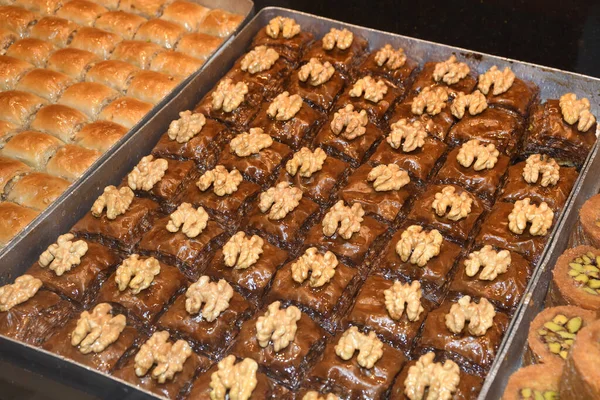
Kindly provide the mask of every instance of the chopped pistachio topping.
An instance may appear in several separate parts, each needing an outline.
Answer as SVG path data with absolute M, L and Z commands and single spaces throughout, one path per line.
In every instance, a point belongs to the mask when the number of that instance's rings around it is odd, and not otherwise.
M 559 396 L 558 392 L 550 390 L 541 391 L 537 390 L 534 390 L 530 388 L 524 388 L 520 390 L 520 399 L 527 400 L 558 400 Z
M 544 323 L 543 327 L 538 330 L 538 334 L 550 352 L 564 359 L 567 358 L 569 350 L 573 344 L 577 333 L 581 328 L 583 324 L 583 321 L 581 317 L 577 317 L 569 318 L 562 314 L 558 314 L 551 320 Z
M 600 294 L 600 256 L 596 256 L 591 252 L 589 252 L 573 260 L 569 265 L 568 275 L 573 279 L 574 285 L 590 295 L 596 296 Z

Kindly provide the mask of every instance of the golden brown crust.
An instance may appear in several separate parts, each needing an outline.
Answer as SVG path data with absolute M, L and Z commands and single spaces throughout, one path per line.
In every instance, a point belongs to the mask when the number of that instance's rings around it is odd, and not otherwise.
M 82 27 L 76 33 L 70 45 L 72 47 L 92 52 L 102 59 L 107 59 L 111 53 L 122 39 L 119 35 L 105 31 L 101 29 L 89 27 Z
M 72 140 L 76 132 L 78 131 L 82 124 L 88 121 L 88 117 L 79 111 L 70 107 L 58 104 L 52 104 L 43 107 L 37 112 L 34 119 L 31 124 L 31 129 L 50 134 L 57 137 L 63 141 L 68 142 Z
M 147 21 L 146 19 L 138 15 L 119 10 L 117 11 L 110 11 L 100 16 L 95 23 L 95 27 L 113 33 L 118 34 L 126 40 L 131 40 L 134 36 L 141 25 Z
M 150 68 L 153 71 L 169 74 L 181 78 L 185 78 L 197 71 L 204 63 L 203 61 L 180 52 L 172 51 L 167 51 L 157 55 L 152 61 Z
M 32 38 L 25 38 L 16 42 L 7 50 L 6 55 L 20 59 L 30 63 L 38 67 L 43 67 L 55 48 L 50 42 Z
M 31 171 L 31 168 L 22 162 L 15 160 L 11 158 L 0 156 L 0 196 L 4 196 L 5 189 L 11 180 L 28 172 Z
M 3 53 L 5 52 L 7 48 L 11 46 L 14 42 L 18 40 L 18 38 L 17 34 L 9 30 L 4 28 L 0 28 L 0 52 Z
M 212 36 L 202 33 L 191 33 L 193 34 L 184 35 L 177 45 L 176 50 L 183 53 L 204 61 L 206 61 L 221 44 L 223 40 L 218 37 Z
M 37 24 L 31 29 L 30 37 L 47 41 L 59 48 L 66 47 L 70 42 L 75 32 L 78 28 L 78 25 L 73 22 L 66 19 L 53 16 L 48 16 L 39 20 Z
M 17 58 L 1 55 L 0 58 L 0 90 L 4 91 L 14 89 L 14 88 L 22 76 L 35 67 L 31 64 Z
M 210 10 L 210 9 L 193 2 L 182 0 L 176 0 L 165 8 L 163 13 L 160 18 L 169 21 L 180 24 L 189 32 L 193 32 L 197 31 L 201 23 Z
M 36 23 L 38 17 L 32 12 L 21 7 L 9 5 L 0 6 L 0 28 L 3 28 L 13 32 L 20 37 L 26 37 L 30 27 Z
M 44 173 L 35 172 L 24 176 L 14 183 L 7 195 L 7 200 L 11 201 L 24 206 L 40 211 L 44 209 L 58 198 L 66 189 L 71 183 L 61 178 Z
M 143 16 L 147 18 L 155 18 L 159 16 L 163 7 L 166 2 L 165 0 L 121 0 L 119 6 L 121 10 L 138 14 Z
M 57 51 L 52 54 L 48 60 L 47 67 L 63 73 L 71 77 L 76 80 L 82 80 L 88 67 L 93 63 L 99 60 L 98 56 L 91 52 L 79 49 L 71 48 L 66 48 Z
M 233 33 L 243 20 L 243 16 L 235 14 L 219 9 L 212 9 L 206 16 L 199 26 L 198 32 L 220 37 L 226 37 Z
M 166 96 L 178 85 L 179 80 L 172 76 L 152 71 L 142 71 L 134 76 L 128 89 L 127 94 L 138 99 L 152 104 L 156 104 L 162 100 Z
M 0 147 L 3 146 L 6 141 L 16 132 L 17 128 L 18 127 L 14 124 L 6 121 L 0 120 Z
M 119 124 L 129 129 L 130 129 L 152 110 L 153 105 L 130 97 L 121 97 L 108 105 L 99 115 L 99 119 L 111 121 Z
M 590 294 L 585 291 L 586 284 L 578 282 L 568 274 L 571 268 L 570 264 L 577 258 L 590 252 L 597 256 L 600 256 L 600 250 L 591 246 L 578 246 L 564 252 L 558 259 L 554 268 L 552 284 L 550 292 L 551 302 L 555 305 L 567 304 L 581 307 L 589 310 L 600 311 L 600 294 Z
M 47 171 L 48 173 L 65 179 L 71 181 L 73 181 L 82 175 L 101 154 L 99 151 L 88 149 L 75 145 L 68 144 L 58 150 L 54 156 L 50 160 L 47 165 Z
M 142 69 L 148 69 L 153 58 L 159 53 L 164 51 L 166 51 L 159 46 L 153 43 L 134 40 L 125 40 L 116 47 L 111 56 L 111 59 L 116 59 L 130 63 Z
M 128 132 L 127 128 L 115 123 L 108 121 L 97 121 L 90 124 L 84 125 L 80 131 L 75 135 L 74 142 L 89 149 L 94 149 L 104 153 L 107 150 L 116 142 L 124 136 Z
M 44 133 L 33 131 L 23 131 L 12 137 L 0 152 L 3 155 L 22 161 L 33 168 L 38 170 L 42 170 L 48 161 L 64 143 L 53 136 Z
M 99 113 L 103 107 L 113 100 L 118 96 L 118 92 L 104 85 L 93 82 L 80 82 L 69 87 L 62 95 L 58 102 L 60 104 L 66 105 L 79 110 L 91 118 L 95 118 Z
M 93 64 L 86 75 L 86 80 L 88 81 L 102 84 L 124 93 L 128 88 L 130 81 L 134 74 L 139 71 L 139 68 L 123 61 L 115 60 L 106 60 Z
M 90 1 L 84 0 L 70 0 L 72 1 L 65 2 L 61 8 L 57 11 L 56 16 L 70 20 L 82 26 L 91 27 L 100 15 L 108 11 L 105 7 Z
M 73 83 L 72 79 L 65 74 L 48 69 L 35 69 L 25 74 L 15 89 L 29 92 L 39 96 L 51 102 L 55 102 L 57 99 L 67 87 Z
M 37 216 L 40 212 L 9 202 L 0 202 L 0 247 L 7 243 Z
M 135 36 L 136 40 L 153 42 L 167 49 L 173 49 L 178 41 L 186 31 L 183 27 L 176 23 L 160 19 L 152 19 L 140 26 Z
M 21 91 L 11 90 L 11 91 L 0 92 L 0 119 L 18 125 L 25 125 L 33 114 L 46 103 L 44 99 L 36 95 Z
M 13 4 L 24 8 L 32 12 L 37 13 L 43 16 L 50 16 L 55 14 L 55 13 L 62 4 L 62 0 L 16 0 Z
M 118 8 L 120 1 L 121 0 L 96 0 L 95 2 L 105 7 L 110 10 L 114 10 L 118 9 Z

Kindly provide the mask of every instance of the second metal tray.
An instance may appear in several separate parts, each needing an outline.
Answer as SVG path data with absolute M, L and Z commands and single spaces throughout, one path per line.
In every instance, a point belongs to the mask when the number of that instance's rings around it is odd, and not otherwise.
M 539 85 L 542 99 L 557 98 L 566 92 L 572 92 L 590 99 L 593 114 L 600 115 L 600 80 L 584 76 L 457 48 L 347 24 L 294 11 L 280 8 L 268 8 L 262 10 L 241 32 L 208 63 L 202 73 L 193 77 L 177 96 L 169 100 L 161 112 L 154 115 L 142 126 L 137 134 L 128 138 L 118 150 L 106 157 L 99 167 L 74 187 L 74 194 L 57 206 L 49 217 L 42 219 L 33 233 L 8 252 L 0 255 L 0 267 L 3 271 L 0 284 L 6 283 L 25 271 L 44 249 L 82 217 L 105 186 L 118 183 L 144 155 L 148 154 L 166 129 L 170 121 L 177 118 L 179 111 L 192 108 L 231 66 L 247 47 L 256 33 L 273 17 L 280 15 L 294 18 L 306 29 L 320 37 L 332 27 L 350 29 L 368 39 L 371 50 L 380 47 L 387 43 L 404 48 L 407 54 L 421 63 L 427 60 L 447 58 L 451 53 L 464 56 L 472 69 L 482 73 L 494 64 L 499 67 L 510 66 L 518 77 L 532 81 Z M 5 358 L 37 370 L 42 374 L 66 380 L 71 384 L 104 398 L 135 396 L 141 395 L 131 385 L 118 382 L 107 375 L 101 374 L 51 354 L 0 336 L 0 358 Z M 522 338 L 516 339 L 513 333 L 522 331 L 521 322 L 527 318 L 527 307 L 521 307 L 516 312 L 479 398 L 498 399 L 511 370 L 517 367 L 519 360 L 514 359 L 514 348 Z M 594 178 L 591 172 L 591 162 L 598 150 L 596 146 L 585 165 L 562 215 L 572 215 L 573 204 L 584 182 Z M 537 294 L 532 292 L 540 280 L 543 268 L 535 271 L 522 304 L 528 306 Z M 553 249 L 562 238 L 560 231 L 567 223 L 567 219 L 559 218 L 546 250 Z M 600 160 L 596 159 L 593 166 L 596 173 L 600 167 Z M 547 265 L 548 259 L 545 255 L 543 266 Z

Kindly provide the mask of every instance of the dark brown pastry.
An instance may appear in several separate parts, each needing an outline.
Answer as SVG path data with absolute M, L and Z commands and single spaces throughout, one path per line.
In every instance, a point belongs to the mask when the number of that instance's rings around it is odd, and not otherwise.
M 176 336 L 183 336 L 205 353 L 214 358 L 219 358 L 229 346 L 239 331 L 241 323 L 251 312 L 251 306 L 240 294 L 234 292 L 227 309 L 220 314 L 214 321 L 208 322 L 200 313 L 191 315 L 186 309 L 186 295 L 182 293 L 160 318 L 157 323 L 160 329 L 166 329 Z
M 260 372 L 255 372 L 256 384 L 248 400 L 279 400 L 286 399 L 289 391 L 282 386 L 278 385 L 264 374 Z M 190 393 L 187 398 L 197 400 L 212 400 L 211 391 L 212 393 L 211 383 L 213 374 L 218 372 L 218 365 L 213 365 L 209 370 L 199 376 L 194 382 Z
M 399 319 L 392 318 L 386 306 L 386 297 L 385 292 L 393 287 L 394 281 L 378 276 L 370 276 L 364 283 L 355 299 L 354 304 L 343 321 L 350 325 L 355 325 L 362 329 L 372 330 L 396 347 L 408 353 L 412 347 L 430 308 L 431 304 L 426 300 L 422 298 L 421 301 L 422 310 L 418 313 L 418 317 L 414 320 L 409 319 L 407 313 L 403 312 Z
M 119 257 L 109 249 L 93 242 L 85 240 L 88 249 L 83 257 L 81 257 L 81 262 L 59 276 L 47 266 L 42 267 L 39 262 L 34 263 L 29 269 L 27 273 L 41 280 L 46 288 L 57 292 L 71 299 L 84 305 L 84 306 L 94 301 L 99 287 L 107 278 L 120 261 Z
M 226 280 L 238 291 L 247 298 L 251 299 L 255 302 L 261 300 L 273 277 L 280 266 L 284 264 L 288 256 L 287 252 L 278 248 L 263 240 L 262 248 L 263 252 L 255 263 L 246 268 L 240 268 L 230 267 L 225 264 L 223 250 L 218 250 L 204 273 L 212 277 Z M 246 239 L 250 239 L 250 235 L 246 235 Z
M 477 376 L 468 373 L 462 370 L 459 370 L 459 381 L 451 395 L 451 400 L 468 400 L 477 398 L 478 395 L 483 385 L 483 379 Z M 407 363 L 397 377 L 390 393 L 390 399 L 405 400 L 409 400 L 409 398 L 406 394 L 405 389 L 406 391 L 405 383 L 409 373 L 410 368 L 416 364 L 418 360 L 412 360 Z M 423 394 L 427 393 L 427 386 L 422 388 Z M 442 359 L 437 362 L 443 363 L 448 362 L 447 360 Z
M 510 156 L 514 155 L 520 142 L 523 131 L 522 121 L 521 117 L 509 111 L 498 108 L 488 108 L 481 113 L 476 115 L 465 114 L 465 116 L 451 128 L 445 140 L 449 143 L 457 145 L 468 141 L 474 139 L 478 140 L 485 144 L 493 143 L 500 152 Z
M 409 281 L 418 280 L 423 287 L 423 291 L 427 299 L 435 303 L 439 303 L 443 297 L 442 289 L 451 279 L 451 274 L 455 263 L 461 252 L 461 247 L 443 238 L 440 248 L 439 254 L 429 259 L 423 266 L 419 266 L 418 263 L 412 264 L 410 257 L 404 262 L 396 250 L 397 243 L 401 238 L 404 231 L 409 227 L 410 223 L 405 223 L 392 237 L 383 251 L 383 257 L 379 263 L 375 266 L 376 273 L 383 275 L 389 279 L 398 279 L 402 281 Z
M 405 120 L 411 124 L 418 120 L 422 124 L 428 134 L 433 137 L 441 140 L 445 139 L 451 127 L 454 123 L 456 121 L 451 112 L 448 104 L 442 108 L 440 112 L 434 115 L 430 115 L 425 109 L 421 115 L 415 114 L 412 111 L 412 103 L 416 95 L 411 95 L 402 102 L 397 104 L 394 110 L 389 117 L 390 126 L 395 123 L 401 120 Z
M 246 157 L 240 157 L 235 154 L 231 148 L 230 144 L 227 144 L 221 155 L 217 164 L 222 165 L 229 170 L 236 169 L 248 180 L 257 184 L 263 186 L 274 179 L 283 161 L 291 155 L 292 151 L 287 145 L 274 141 L 270 146 L 261 150 L 255 154 L 251 154 Z
M 450 291 L 456 293 L 467 295 L 474 297 L 484 297 L 501 309 L 505 310 L 510 313 L 516 308 L 525 292 L 525 290 L 534 266 L 517 253 L 509 252 L 510 258 L 510 263 L 505 272 L 497 273 L 496 277 L 490 280 L 496 273 L 496 268 L 502 268 L 497 265 L 499 264 L 491 265 L 482 264 L 473 276 L 468 276 L 465 261 L 469 260 L 469 256 L 463 257 L 458 263 L 458 270 L 450 286 Z M 484 248 L 483 252 L 490 254 L 489 249 L 497 253 L 503 250 L 499 249 Z M 472 249 L 470 254 L 477 251 L 481 252 L 482 248 L 479 246 Z M 478 259 L 478 253 L 472 257 Z M 499 255 L 503 257 L 507 254 L 503 253 Z M 501 260 L 496 260 L 502 265 Z
M 261 29 L 255 36 L 251 46 L 252 48 L 263 45 L 276 48 L 280 55 L 286 58 L 292 62 L 297 62 L 308 44 L 313 41 L 314 37 L 312 33 L 298 29 L 297 34 L 294 28 L 287 28 L 284 24 L 290 23 L 294 26 L 298 24 L 292 19 L 286 19 L 282 17 L 275 17 L 270 21 L 268 25 Z M 285 29 L 290 29 L 290 33 Z M 276 26 L 275 30 L 271 29 Z M 273 23 L 273 27 L 269 26 Z M 293 33 L 293 36 L 288 36 Z
M 181 289 L 185 282 L 185 278 L 177 268 L 161 263 L 160 264 L 160 272 L 154 276 L 150 286 L 136 294 L 133 293 L 133 289 L 127 287 L 121 292 L 116 281 L 117 272 L 113 273 L 102 286 L 99 291 L 97 302 L 104 302 L 121 305 L 128 317 L 146 324 L 152 322 L 166 307 L 177 292 Z
M 506 108 L 518 113 L 523 117 L 527 116 L 529 112 L 530 106 L 538 100 L 539 92 L 537 85 L 529 81 L 524 81 L 515 77 L 512 84 L 508 90 L 500 94 L 494 95 L 494 88 L 490 89 L 486 95 L 486 99 L 489 106 L 496 107 Z
M 277 272 L 268 296 L 269 301 L 280 300 L 293 303 L 308 313 L 323 326 L 330 331 L 334 330 L 340 319 L 346 312 L 354 294 L 360 282 L 360 277 L 357 270 L 349 267 L 342 263 L 337 264 L 333 275 L 328 282 L 324 283 L 320 286 L 313 286 L 312 279 L 308 278 L 300 283 L 294 279 L 293 264 L 297 262 L 302 262 L 302 258 L 307 257 L 305 252 L 300 258 L 286 264 Z M 323 282 L 314 283 L 318 285 Z
M 131 250 L 140 240 L 142 236 L 150 227 L 155 214 L 158 210 L 158 204 L 151 200 L 143 198 L 134 198 L 128 210 L 123 214 L 119 215 L 113 220 L 108 219 L 104 211 L 100 217 L 94 217 L 90 211 L 72 227 L 74 233 L 97 241 L 109 247 L 125 251 Z
M 552 284 L 548 296 L 548 302 L 552 305 L 571 305 L 594 311 L 600 310 L 600 262 L 599 264 L 600 250 L 590 246 L 579 246 L 574 248 L 566 250 L 558 259 L 554 268 Z
M 450 312 L 452 305 L 457 303 L 447 300 L 438 308 L 430 312 L 427 317 L 418 345 L 422 349 L 433 349 L 444 352 L 447 356 L 470 370 L 477 371 L 488 371 L 495 358 L 503 336 L 508 326 L 509 320 L 507 314 L 496 312 L 491 326 L 480 336 L 475 336 L 470 333 L 466 323 L 462 332 L 455 334 L 446 326 L 446 315 Z
M 454 185 L 429 185 L 414 203 L 408 218 L 425 226 L 436 229 L 452 238 L 462 241 L 466 240 L 474 230 L 481 216 L 485 210 L 483 202 L 475 196 L 458 186 Z M 445 204 L 444 199 L 451 201 L 455 196 L 460 198 L 455 211 L 455 204 L 449 203 Z M 460 210 L 460 207 L 468 205 L 468 211 L 465 216 Z M 444 215 L 439 215 L 440 210 Z M 443 205 L 447 206 L 442 210 Z
M 559 364 L 563 366 L 574 343 L 577 339 L 577 335 L 580 330 L 595 321 L 598 318 L 595 312 L 572 306 L 560 306 L 556 307 L 549 307 L 540 312 L 532 321 L 529 329 L 527 350 L 523 357 L 526 364 Z
M 293 339 L 285 348 L 275 351 L 273 340 L 269 340 L 265 348 L 261 346 L 257 338 L 257 321 L 268 313 L 266 308 L 257 313 L 254 317 L 243 324 L 241 330 L 229 353 L 241 358 L 253 358 L 264 370 L 267 375 L 275 377 L 288 386 L 292 387 L 297 385 L 301 380 L 305 372 L 314 362 L 324 347 L 324 341 L 328 334 L 306 314 L 302 313 L 296 323 L 297 329 Z M 286 309 L 282 306 L 278 311 Z M 267 310 L 271 311 L 271 305 Z
M 59 328 L 70 318 L 74 311 L 73 305 L 56 294 L 46 290 L 39 290 L 32 298 L 20 304 L 14 306 L 7 311 L 0 311 L 0 334 L 25 343 L 35 346 L 39 346 L 44 342 Z
M 410 196 L 415 192 L 415 188 L 414 184 L 408 183 L 397 190 L 387 190 L 377 191 L 374 186 L 374 179 L 369 180 L 370 172 L 377 168 L 368 164 L 364 164 L 353 172 L 348 178 L 347 184 L 339 190 L 339 197 L 349 204 L 357 203 L 360 204 L 367 215 L 372 215 L 379 218 L 388 223 L 392 222 L 400 215 L 402 210 Z
M 531 154 L 539 153 L 548 155 L 555 158 L 561 163 L 567 163 L 581 168 L 596 140 L 596 123 L 594 123 L 584 132 L 578 130 L 578 124 L 569 124 L 564 120 L 559 102 L 559 100 L 547 100 L 543 105 L 539 105 L 533 108 L 530 119 L 530 125 L 525 139 L 524 148 L 524 152 Z
M 365 216 L 360 224 L 360 230 L 356 232 L 348 239 L 343 238 L 337 231 L 331 236 L 326 236 L 323 231 L 323 226 L 321 221 L 313 226 L 308 233 L 304 245 L 307 247 L 316 247 L 322 250 L 330 250 L 344 261 L 353 266 L 369 269 L 371 262 L 370 258 L 375 255 L 381 246 L 387 229 L 386 225 L 369 216 Z
M 544 179 L 541 173 L 537 181 L 530 183 L 524 179 L 524 168 L 527 162 L 523 161 L 508 168 L 506 181 L 500 195 L 499 200 L 513 202 L 528 197 L 536 203 L 546 202 L 554 211 L 558 212 L 564 205 L 578 177 L 578 173 L 576 169 L 572 167 L 561 166 L 559 172 L 559 178 L 556 184 L 551 183 L 543 186 Z
M 301 168 L 295 171 L 294 175 L 289 173 L 287 164 L 291 161 L 286 162 L 286 168 L 281 168 L 277 182 L 287 181 L 293 186 L 301 189 L 304 195 L 320 205 L 327 204 L 332 197 L 337 192 L 337 188 L 344 182 L 347 174 L 350 169 L 348 164 L 331 156 L 327 156 L 320 170 L 313 173 L 307 177 L 302 175 Z M 295 170 L 292 167 L 291 171 Z
M 225 145 L 224 141 L 228 136 L 224 125 L 212 119 L 206 118 L 202 129 L 190 139 L 181 143 L 176 139 L 171 139 L 168 132 L 164 134 L 154 148 L 152 152 L 155 156 L 172 158 L 185 160 L 188 159 L 192 160 L 201 167 L 210 169 L 214 166 L 222 149 Z
M 119 360 L 123 357 L 136 341 L 138 334 L 138 329 L 127 325 L 119 335 L 118 339 L 103 350 L 97 353 L 93 351 L 86 354 L 81 353 L 80 346 L 74 346 L 70 343 L 73 332 L 77 326 L 78 321 L 78 317 L 72 319 L 60 330 L 44 343 L 43 348 L 64 358 L 69 359 L 104 373 L 110 373 L 116 366 Z
M 490 204 L 500 186 L 504 175 L 510 164 L 510 159 L 503 154 L 499 154 L 495 165 L 490 169 L 485 168 L 479 171 L 475 171 L 474 164 L 467 168 L 460 164 L 457 158 L 460 151 L 460 146 L 450 151 L 443 165 L 435 177 L 435 182 L 447 184 L 453 184 L 461 186 L 483 198 Z
M 598 370 L 595 363 L 599 356 L 600 326 L 600 322 L 596 321 L 582 329 L 579 333 L 568 358 L 567 359 L 559 385 L 559 393 L 560 399 L 573 400 L 588 400 L 597 399 L 600 394 L 599 380 Z
M 436 85 L 443 85 L 448 87 L 453 92 L 462 92 L 466 94 L 471 93 L 475 88 L 477 84 L 477 80 L 473 71 L 469 71 L 468 74 L 457 82 L 450 85 L 447 85 L 443 80 L 437 81 L 433 77 L 436 66 L 439 62 L 426 62 L 422 69 L 416 77 L 411 89 L 411 94 L 416 94 L 422 91 L 426 87 L 432 87 Z M 442 63 L 449 60 L 443 60 Z
M 512 212 L 515 205 L 510 203 L 497 202 L 489 214 L 485 219 L 479 232 L 475 240 L 476 245 L 488 244 L 498 248 L 502 248 L 519 253 L 534 264 L 536 264 L 540 257 L 552 228 L 548 228 L 548 234 L 544 235 L 532 235 L 530 232 L 530 225 L 528 224 L 522 234 L 513 233 L 509 228 L 509 216 Z
M 316 58 L 323 63 L 327 61 L 331 63 L 337 70 L 344 74 L 349 74 L 357 62 L 359 62 L 367 49 L 368 43 L 366 39 L 359 35 L 349 32 L 352 36 L 350 45 L 346 47 L 345 43 L 339 46 L 346 48 L 338 48 L 338 40 L 334 40 L 333 47 L 329 50 L 325 49 L 323 45 L 323 39 L 318 40 L 309 46 L 303 56 L 301 61 L 308 61 L 312 58 Z M 348 30 L 332 30 L 326 36 L 331 35 L 335 35 L 343 36 L 348 35 Z M 343 42 L 344 37 L 339 39 Z
M 280 120 L 269 115 L 268 111 L 271 103 L 265 102 L 250 126 L 262 128 L 266 134 L 269 134 L 272 138 L 281 142 L 296 150 L 303 144 L 307 144 L 311 140 L 315 130 L 322 121 L 323 115 L 318 111 L 314 109 L 304 102 L 298 112 L 293 116 L 286 120 Z
M 300 70 L 294 70 L 289 77 L 289 82 L 287 88 L 291 93 L 297 93 L 306 101 L 323 111 L 330 110 L 338 95 L 341 91 L 345 83 L 345 77 L 337 71 L 333 71 L 332 75 L 327 81 L 320 83 L 318 79 L 311 83 L 312 80 L 309 74 L 304 81 L 300 80 Z
M 589 244 L 595 247 L 600 247 L 600 210 L 599 206 L 600 202 L 600 195 L 594 195 L 587 200 L 580 209 L 579 216 L 579 224 L 578 229 L 582 231 L 580 237 L 581 244 Z
M 407 171 L 411 177 L 421 181 L 426 181 L 434 170 L 438 160 L 444 153 L 447 148 L 446 144 L 428 135 L 424 140 L 424 145 L 406 153 L 401 146 L 397 149 L 394 149 L 387 140 L 382 140 L 369 160 L 377 164 L 396 164 L 402 169 Z
M 385 114 L 394 105 L 396 100 L 404 94 L 404 89 L 385 79 L 374 78 L 370 76 L 367 76 L 351 82 L 340 96 L 335 105 L 336 108 L 341 108 L 349 104 L 354 105 L 355 109 L 362 110 L 366 110 L 372 123 L 381 123 Z M 355 86 L 366 85 L 384 85 L 387 89 L 384 95 L 382 91 L 380 96 L 372 98 L 367 94 L 366 87 L 360 91 L 361 95 L 355 97 Z M 375 102 L 378 97 L 382 98 Z M 376 89 L 377 92 L 382 89 Z M 369 83 L 364 83 L 366 81 Z
M 377 143 L 384 135 L 382 131 L 375 125 L 368 121 L 364 127 L 365 131 L 362 135 L 349 139 L 345 129 L 339 135 L 335 134 L 331 126 L 335 116 L 333 113 L 320 130 L 315 140 L 315 144 L 322 147 L 329 153 L 348 162 L 355 167 L 361 164 L 370 154 L 374 149 Z M 357 113 L 361 110 L 355 110 Z
M 532 365 L 521 368 L 512 374 L 509 379 L 504 392 L 502 396 L 502 400 L 533 400 L 536 398 L 559 398 L 559 384 L 563 370 L 561 367 L 554 365 Z M 572 399 L 581 399 L 577 396 Z M 561 394 L 560 399 L 564 399 Z
M 358 351 L 347 361 L 336 354 L 336 347 L 342 335 L 337 335 L 327 345 L 323 353 L 323 357 L 309 373 L 309 381 L 314 382 L 322 387 L 331 388 L 333 392 L 340 393 L 346 399 L 381 399 L 385 398 L 396 374 L 401 370 L 406 360 L 402 352 L 382 343 L 382 355 L 374 364 L 372 368 L 364 368 L 357 362 Z
M 405 56 L 402 47 L 397 50 L 387 43 L 385 46 L 379 49 L 372 51 L 362 64 L 358 67 L 358 72 L 361 76 L 370 75 L 386 78 L 393 82 L 397 85 L 405 88 L 409 87 L 411 74 L 415 71 L 419 64 L 412 59 Z M 404 61 L 400 56 L 397 60 L 395 55 L 381 57 L 383 54 L 378 57 L 380 51 L 400 52 L 404 57 Z
M 217 84 L 213 90 L 208 93 L 196 107 L 194 112 L 199 112 L 225 123 L 229 124 L 238 130 L 242 130 L 246 128 L 258 111 L 259 105 L 262 100 L 262 94 L 255 85 L 251 85 L 247 82 L 239 81 L 231 81 L 230 78 L 224 78 Z M 248 93 L 244 95 L 242 102 L 234 109 L 230 112 L 224 111 L 222 107 L 216 108 L 213 104 L 213 95 L 222 83 L 224 85 L 228 83 L 235 85 L 239 83 L 244 83 L 248 89 Z
M 178 267 L 189 277 L 193 277 L 200 270 L 201 270 L 217 249 L 220 248 L 224 241 L 226 236 L 224 231 L 218 223 L 209 220 L 205 228 L 196 237 L 191 238 L 179 230 L 173 233 L 167 230 L 167 225 L 171 220 L 171 216 L 166 216 L 154 221 L 153 227 L 143 236 L 138 246 L 139 251 L 144 254 L 151 255 L 159 259 L 164 262 Z
M 150 371 L 140 378 L 136 373 L 135 362 L 135 356 L 130 357 L 127 363 L 112 374 L 117 378 L 124 380 L 138 387 L 156 394 L 159 396 L 175 400 L 188 384 L 196 375 L 198 371 L 204 371 L 210 366 L 211 362 L 209 359 L 202 355 L 192 352 L 183 365 L 183 369 L 175 374 L 172 380 L 168 380 L 163 383 L 159 383 L 157 379 L 153 378 Z M 156 369 L 156 366 L 151 367 Z
M 269 210 L 263 213 L 257 203 L 250 212 L 246 224 L 249 230 L 257 233 L 266 239 L 282 248 L 291 249 L 295 247 L 312 224 L 320 211 L 319 206 L 308 198 L 302 197 L 296 207 L 285 215 L 282 219 L 271 219 Z M 260 196 L 255 202 L 256 203 L 260 201 Z M 271 208 L 277 206 L 273 205 Z

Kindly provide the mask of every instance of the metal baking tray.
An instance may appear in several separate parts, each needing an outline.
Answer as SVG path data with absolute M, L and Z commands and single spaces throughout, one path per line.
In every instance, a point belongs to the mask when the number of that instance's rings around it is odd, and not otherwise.
M 361 27 L 282 8 L 270 7 L 260 11 L 255 18 L 206 65 L 202 73 L 195 75 L 176 96 L 168 100 L 163 109 L 146 121 L 137 134 L 131 136 L 113 153 L 105 157 L 102 163 L 75 186 L 72 193 L 52 208 L 52 212 L 41 219 L 31 234 L 0 256 L 0 266 L 5 272 L 0 278 L 0 284 L 6 283 L 25 271 L 44 249 L 82 217 L 105 186 L 118 183 L 144 155 L 148 154 L 161 135 L 165 132 L 170 121 L 178 117 L 178 111 L 193 108 L 250 44 L 253 37 L 271 18 L 280 15 L 294 18 L 307 30 L 320 37 L 332 27 L 350 29 L 368 39 L 372 50 L 387 43 L 403 47 L 408 55 L 423 65 L 426 60 L 444 59 L 453 53 L 465 58 L 471 68 L 481 73 L 493 65 L 500 67 L 510 66 L 518 77 L 535 82 L 540 88 L 541 99 L 557 98 L 566 92 L 572 92 L 590 99 L 594 115 L 600 115 L 600 80 L 585 76 L 421 40 Z M 596 179 L 589 171 L 600 172 L 600 159 L 595 157 L 598 150 L 598 142 L 587 159 L 573 191 L 553 231 L 540 265 L 533 275 L 526 294 L 516 312 L 480 395 L 480 399 L 499 399 L 511 371 L 518 367 L 525 337 L 523 329 L 536 310 L 531 310 L 532 304 L 541 307 L 541 299 L 546 294 L 539 291 L 540 285 L 547 284 L 548 276 L 544 272 L 558 249 L 566 240 L 562 232 L 576 217 L 576 207 L 582 200 L 584 183 Z M 0 336 L 0 358 L 6 358 L 32 369 L 102 398 L 141 398 L 148 394 L 135 389 L 132 385 L 120 383 L 112 378 L 49 353 Z
M 80 197 L 80 187 L 82 182 L 87 180 L 94 176 L 94 171 L 107 161 L 111 153 L 116 152 L 131 136 L 135 135 L 149 122 L 157 115 L 161 114 L 162 110 L 171 99 L 190 84 L 191 80 L 205 69 L 209 60 L 219 54 L 254 15 L 254 4 L 252 0 L 190 0 L 196 3 L 212 9 L 218 8 L 244 16 L 243 20 L 233 33 L 224 39 L 222 43 L 209 58 L 205 64 L 197 71 L 185 79 L 168 95 L 152 108 L 153 109 L 133 127 L 129 130 L 127 134 L 117 142 L 89 167 L 90 168 L 47 208 L 40 213 L 37 217 L 3 247 L 0 245 L 0 271 L 3 271 L 3 267 L 6 257 L 6 262 L 14 260 L 9 255 L 10 253 L 19 254 L 25 254 L 23 250 L 30 248 L 31 241 L 40 237 L 40 233 L 46 230 L 44 221 L 49 220 L 55 221 L 65 215 L 68 205 Z

